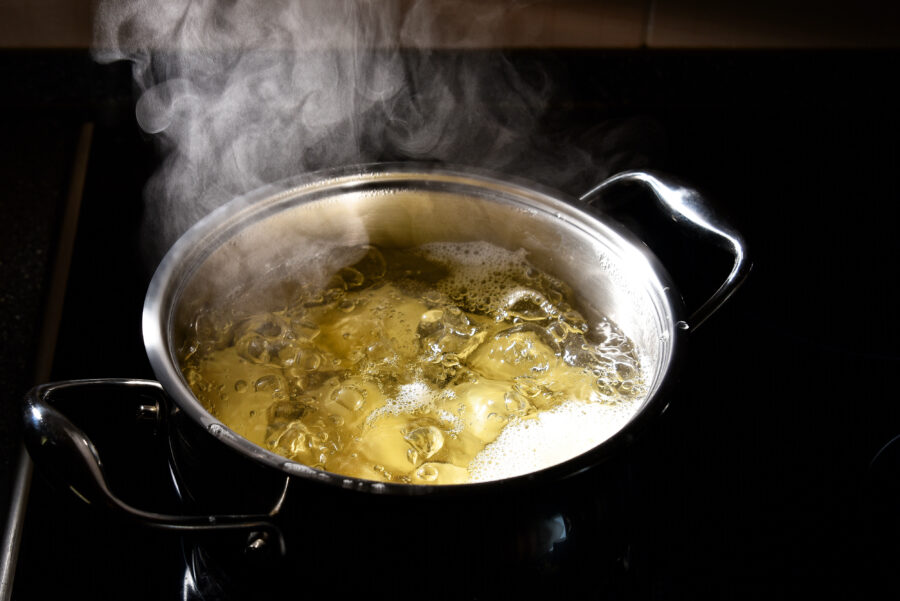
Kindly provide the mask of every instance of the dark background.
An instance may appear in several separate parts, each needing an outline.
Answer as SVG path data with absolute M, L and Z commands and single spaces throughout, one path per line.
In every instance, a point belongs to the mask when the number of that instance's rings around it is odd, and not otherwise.
M 895 376 L 900 367 L 897 270 L 900 247 L 897 237 L 900 98 L 894 85 L 900 53 L 893 51 L 633 51 L 520 51 L 514 60 L 547 67 L 559 84 L 543 126 L 613 160 L 617 167 L 648 167 L 668 171 L 702 187 L 727 212 L 748 241 L 755 266 L 749 280 L 729 304 L 691 337 L 687 360 L 669 410 L 629 458 L 646 473 L 635 502 L 646 519 L 633 570 L 652 598 L 793 597 L 813 591 L 829 597 L 896 596 L 898 476 L 900 452 L 891 446 L 875 461 L 876 454 L 900 432 Z M 0 176 L 2 183 L 0 234 L 0 370 L 3 503 L 17 452 L 18 400 L 32 383 L 37 340 L 76 143 L 83 122 L 95 124 L 85 195 L 52 377 L 150 376 L 139 339 L 139 307 L 151 268 L 141 265 L 137 229 L 141 214 L 141 186 L 157 161 L 152 146 L 134 124 L 130 76 L 126 65 L 97 66 L 84 51 L 4 51 L 0 53 L 0 81 L 7 82 L 0 103 Z M 15 597 L 39 598 L 46 593 L 43 562 L 65 561 L 67 566 L 54 568 L 56 586 L 110 599 L 113 583 L 84 575 L 90 560 L 67 548 L 47 555 L 42 537 L 84 536 L 70 517 L 50 519 L 43 508 L 30 511 Z M 689 304 L 704 296 L 706 250 L 665 253 Z M 116 545 L 155 545 L 142 530 L 125 530 L 114 535 Z M 124 554 L 114 564 L 124 579 L 140 572 Z M 91 513 L 73 505 L 74 521 L 88 520 Z M 54 499 L 44 488 L 37 478 L 35 498 Z M 158 597 L 154 581 L 142 594 Z M 611 151 L 608 132 L 620 132 Z

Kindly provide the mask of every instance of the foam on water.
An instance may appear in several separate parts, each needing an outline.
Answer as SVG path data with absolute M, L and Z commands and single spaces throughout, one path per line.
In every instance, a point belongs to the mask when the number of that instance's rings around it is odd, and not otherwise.
M 512 268 L 531 268 L 526 259 L 526 253 L 525 249 L 510 251 L 485 241 L 473 242 L 436 242 L 423 245 L 419 248 L 431 258 L 451 263 L 460 268 L 467 267 L 471 269 L 467 274 L 459 274 L 463 278 L 475 275 L 482 274 L 484 269 L 506 270 Z
M 433 405 L 433 392 L 429 386 L 422 382 L 416 381 L 408 384 L 400 386 L 399 393 L 389 401 L 389 405 L 393 413 L 412 413 L 417 410 Z
M 376 422 L 380 417 L 387 415 L 412 415 L 435 412 L 441 401 L 453 399 L 456 394 L 451 390 L 437 390 L 423 381 L 416 380 L 410 383 L 400 386 L 397 394 L 387 399 L 385 404 L 372 412 L 366 420 L 366 424 L 370 426 Z M 451 428 L 451 432 L 457 431 L 462 427 L 459 418 L 446 411 L 436 411 L 437 416 Z
M 610 404 L 595 402 L 570 401 L 551 410 L 540 413 L 534 417 L 512 421 L 505 427 L 497 439 L 476 455 L 468 467 L 471 482 L 488 481 L 518 476 L 560 463 L 588 451 L 614 435 L 627 423 L 638 407 L 637 403 Z
M 512 275 L 533 272 L 532 266 L 528 263 L 525 250 L 510 251 L 486 242 L 473 242 L 459 243 L 443 242 L 423 245 L 420 249 L 426 258 L 453 266 L 448 275 L 436 284 L 437 289 L 451 298 L 464 294 L 469 298 L 469 304 L 476 306 L 489 307 L 503 306 L 512 289 L 518 285 Z

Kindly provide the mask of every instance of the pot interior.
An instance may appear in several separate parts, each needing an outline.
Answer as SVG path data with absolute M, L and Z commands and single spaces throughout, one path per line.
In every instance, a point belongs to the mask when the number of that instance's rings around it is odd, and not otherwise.
M 672 359 L 678 307 L 664 272 L 640 244 L 586 210 L 536 189 L 466 174 L 390 171 L 329 178 L 283 189 L 263 191 L 232 203 L 200 222 L 177 243 L 157 272 L 145 309 L 148 353 L 160 379 L 179 405 L 205 423 L 215 423 L 195 399 L 179 370 L 176 354 L 184 340 L 186 330 L 197 310 L 239 302 L 250 311 L 288 302 L 293 291 L 284 281 L 316 284 L 355 260 L 352 254 L 361 244 L 396 249 L 436 242 L 488 242 L 514 252 L 523 248 L 533 266 L 567 283 L 573 289 L 576 307 L 589 322 L 604 316 L 614 321 L 637 346 L 647 390 L 639 415 L 654 398 Z M 256 448 L 252 452 L 269 462 L 284 462 Z

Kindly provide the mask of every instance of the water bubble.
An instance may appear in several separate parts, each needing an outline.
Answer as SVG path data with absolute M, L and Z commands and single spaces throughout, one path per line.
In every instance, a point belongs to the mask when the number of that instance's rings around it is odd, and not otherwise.
M 321 290 L 314 291 L 316 292 L 308 294 L 303 305 L 304 308 L 308 308 L 320 306 L 326 302 L 325 291 Z
M 582 336 L 579 334 L 568 338 L 562 348 L 563 354 L 563 360 L 569 365 L 575 367 L 592 365 L 597 355 L 596 350 L 593 346 L 585 343 Z
M 365 280 L 365 276 L 358 270 L 352 267 L 345 267 L 338 271 L 338 274 L 343 280 L 348 288 L 356 288 L 362 286 Z
M 431 289 L 427 291 L 423 294 L 422 299 L 427 305 L 434 305 L 439 304 L 442 300 L 442 295 L 436 290 Z
M 209 350 L 225 348 L 230 342 L 233 332 L 234 321 L 229 315 L 216 312 L 211 312 L 201 311 L 191 325 L 192 334 L 195 334 L 195 341 L 199 341 L 202 345 L 203 350 Z
M 240 338 L 236 344 L 236 351 L 241 357 L 254 364 L 267 364 L 270 360 L 270 354 L 268 346 L 265 339 L 261 336 L 257 334 L 251 334 Z
M 562 343 L 570 333 L 571 330 L 562 322 L 555 322 L 548 327 L 546 331 L 553 339 L 557 344 Z
M 423 313 L 420 319 L 420 327 L 424 326 L 427 327 L 431 325 L 436 325 L 440 323 L 443 317 L 444 313 L 443 309 L 433 309 Z
M 243 392 L 247 389 L 248 385 L 246 381 L 244 380 L 237 380 L 234 385 L 234 390 L 238 392 Z
M 427 482 L 434 482 L 439 477 L 439 471 L 436 465 L 432 463 L 428 463 L 423 465 L 416 470 L 416 476 L 420 479 Z
M 275 338 L 280 337 L 282 333 L 282 329 L 280 325 L 273 321 L 266 321 L 256 328 L 256 332 L 262 336 L 268 338 Z
M 504 405 L 507 412 L 513 415 L 521 416 L 533 409 L 530 403 L 524 396 L 512 391 L 505 394 L 504 399 Z
M 534 290 L 526 288 L 519 288 L 509 292 L 502 301 L 498 311 L 501 317 L 525 321 L 541 321 L 550 317 L 556 311 L 545 296 Z
M 335 274 L 329 278 L 329 279 L 325 286 L 326 292 L 326 297 L 333 294 L 338 291 L 345 291 L 347 288 L 347 284 L 339 274 Z M 334 297 L 330 300 L 337 300 Z
M 621 381 L 631 380 L 633 378 L 637 375 L 637 370 L 631 365 L 627 363 L 616 363 L 616 372 L 618 376 Z
M 330 397 L 331 402 L 337 404 L 350 411 L 359 411 L 365 404 L 365 392 L 354 386 L 342 386 L 332 391 Z
M 421 483 L 425 484 L 438 482 L 442 484 L 455 484 L 467 482 L 469 478 L 468 470 L 464 467 L 457 466 L 451 463 L 433 462 L 423 464 L 415 471 L 415 479 Z
M 314 347 L 302 347 L 296 354 L 291 364 L 285 366 L 285 373 L 290 377 L 297 378 L 306 376 L 306 372 L 310 372 L 318 370 L 322 362 L 322 357 L 320 353 L 316 351 Z
M 634 388 L 634 382 L 631 380 L 624 380 L 619 383 L 617 387 L 618 392 L 623 395 L 629 395 L 633 392 Z
M 417 331 L 425 355 L 424 360 L 430 362 L 440 362 L 445 354 L 451 353 L 464 360 L 484 339 L 487 331 L 481 329 L 463 312 L 458 307 L 450 306 L 443 309 L 435 309 L 424 313 L 420 319 Z
M 541 387 L 532 380 L 525 378 L 519 378 L 514 386 L 514 390 L 525 397 L 530 398 L 537 396 L 541 391 Z
M 273 402 L 267 410 L 267 417 L 270 425 L 275 426 L 283 425 L 289 422 L 299 420 L 308 413 L 310 408 L 308 404 L 302 402 L 290 400 L 291 401 L 281 401 Z
M 254 384 L 254 390 L 257 392 L 268 392 L 285 391 L 287 387 L 286 382 L 283 376 L 272 374 L 258 378 Z
M 607 397 L 611 397 L 615 396 L 615 391 L 612 387 L 609 381 L 604 378 L 598 378 L 595 382 L 595 388 L 598 393 L 603 396 Z
M 270 429 L 266 437 L 266 444 L 272 451 L 292 459 L 300 456 L 304 456 L 310 454 L 309 435 L 309 431 L 303 423 L 297 421 L 292 422 L 282 429 Z
M 470 367 L 486 377 L 501 380 L 508 380 L 521 375 L 539 374 L 547 371 L 556 360 L 555 353 L 545 340 L 546 332 L 533 324 L 526 324 L 517 325 L 501 331 L 478 348 L 473 354 L 469 363 Z
M 427 459 L 431 457 L 439 451 L 443 447 L 444 439 L 442 432 L 435 426 L 428 425 L 423 427 L 416 428 L 404 435 L 404 439 L 415 449 L 417 453 Z
M 276 362 L 285 368 L 290 367 L 299 359 L 301 352 L 301 348 L 294 344 L 286 344 L 277 351 Z
M 301 360 L 301 367 L 308 371 L 316 371 L 321 365 L 322 361 L 322 357 L 319 353 L 312 351 L 304 355 Z

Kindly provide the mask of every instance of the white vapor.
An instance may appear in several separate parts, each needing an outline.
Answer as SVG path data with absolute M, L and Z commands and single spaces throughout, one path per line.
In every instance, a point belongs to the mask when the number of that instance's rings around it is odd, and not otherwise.
M 439 52 L 435 47 L 488 47 L 499 23 L 523 3 L 434 0 L 159 0 L 100 0 L 95 27 L 94 57 L 101 62 L 131 60 L 139 96 L 135 113 L 141 129 L 156 135 L 163 153 L 163 165 L 147 185 L 149 254 L 157 259 L 184 230 L 215 207 L 252 188 L 310 170 L 380 160 L 422 160 L 471 165 L 493 170 L 531 173 L 521 165 L 542 163 L 555 175 L 546 183 L 559 184 L 561 171 L 575 172 L 589 167 L 589 157 L 573 148 L 563 158 L 533 138 L 551 91 L 550 79 L 542 75 L 523 77 L 499 50 Z M 466 18 L 449 18 L 462 10 Z

